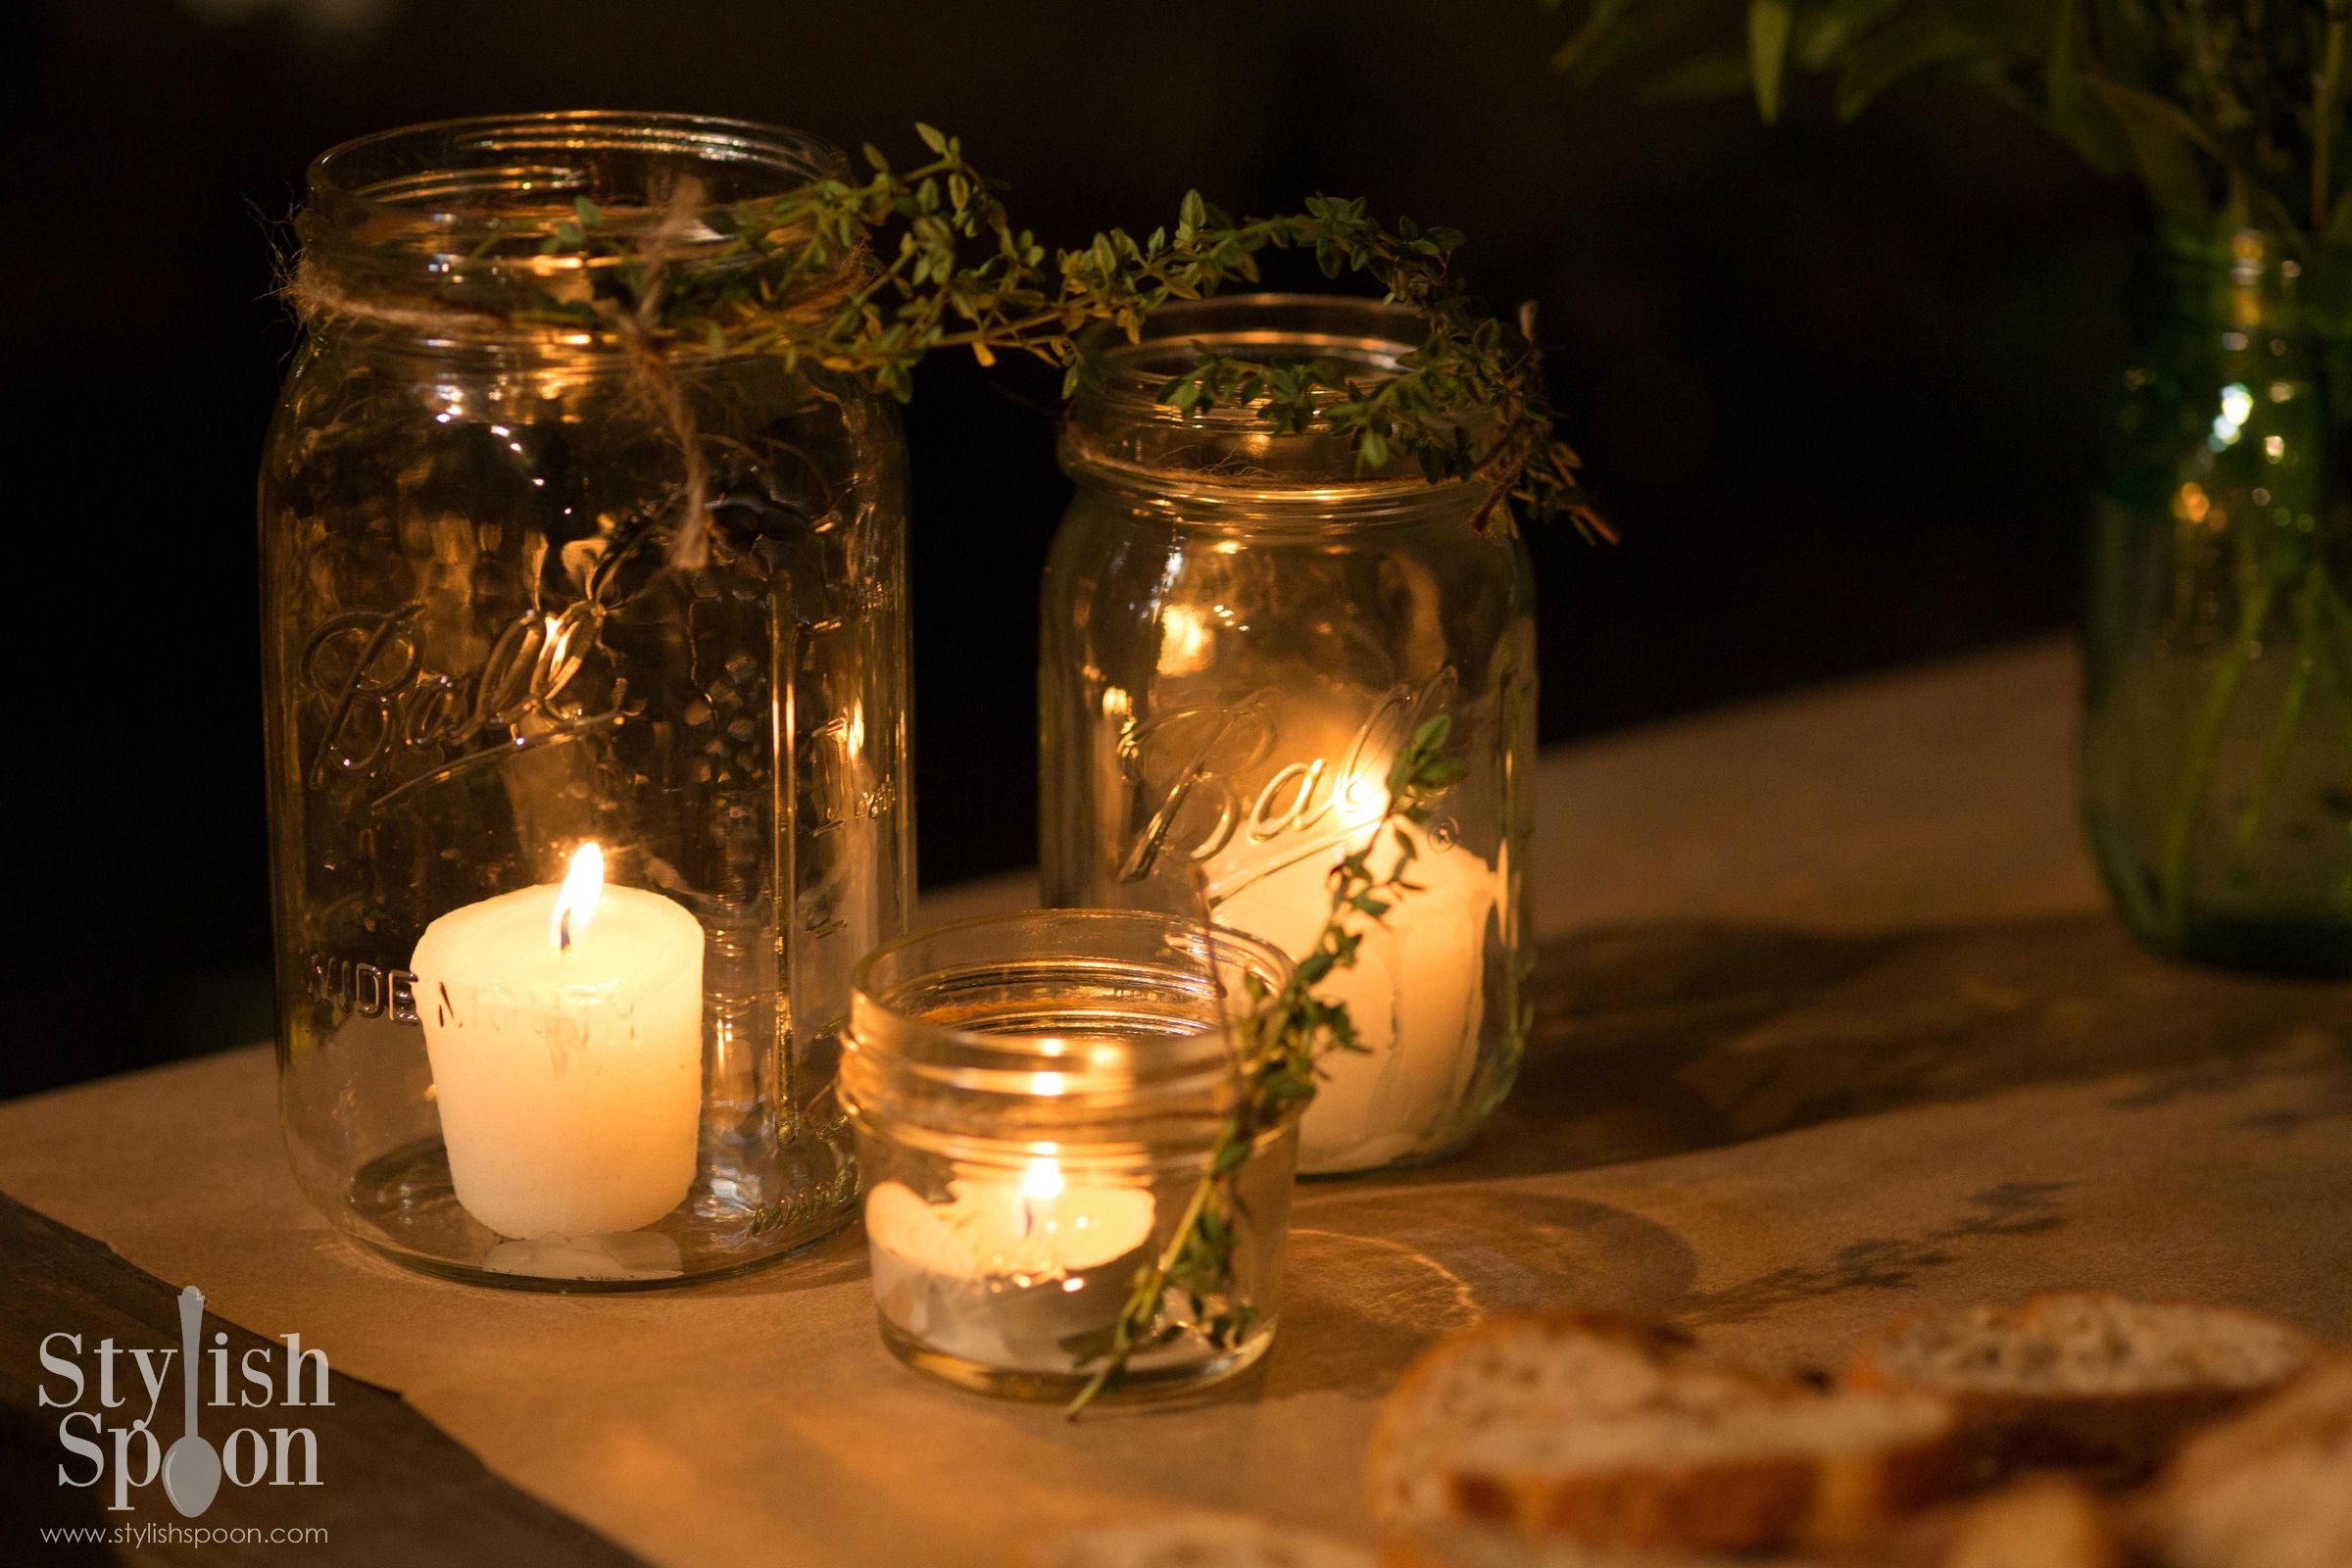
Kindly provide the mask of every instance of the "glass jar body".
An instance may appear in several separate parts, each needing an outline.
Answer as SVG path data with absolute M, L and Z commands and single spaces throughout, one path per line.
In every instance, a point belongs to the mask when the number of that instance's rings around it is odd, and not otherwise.
M 1079 486 L 1050 554 L 1042 601 L 1042 879 L 1049 904 L 1198 911 L 1269 940 L 1296 959 L 1311 948 L 1328 913 L 1327 874 L 1384 812 L 1389 762 L 1421 724 L 1443 714 L 1467 771 L 1413 839 L 1419 887 L 1365 935 L 1354 968 L 1334 970 L 1320 992 L 1348 1004 L 1362 1052 L 1335 1054 L 1301 1122 L 1300 1169 L 1312 1173 L 1353 1171 L 1437 1158 L 1463 1143 L 1509 1091 L 1525 1041 L 1532 944 L 1525 879 L 1535 741 L 1536 675 L 1530 561 L 1503 510 L 1480 530 L 1472 486 L 1348 486 L 1347 472 L 1235 493 L 1199 475 L 1094 461 L 1081 405 L 1064 458 Z
M 902 926 L 913 885 L 907 802 L 904 457 L 894 410 L 865 391 L 751 356 L 703 359 L 677 378 L 708 471 L 708 559 L 673 560 L 685 487 L 678 437 L 612 344 L 477 333 L 450 342 L 365 316 L 315 323 L 283 393 L 264 458 L 260 491 L 281 1121 L 300 1185 L 343 1233 L 407 1264 L 469 1280 L 562 1289 L 618 1288 L 724 1273 L 781 1254 L 839 1226 L 855 1205 L 857 1170 L 833 1086 L 853 960 Z M 603 902 L 557 921 L 558 888 L 591 843 L 602 853 Z
M 2343 341 L 2323 324 L 2307 277 L 2259 235 L 2237 235 L 2220 252 L 2166 257 L 2161 303 L 2119 400 L 2119 445 L 2093 522 L 2082 740 L 2083 817 L 2094 856 L 2118 910 L 2139 936 L 2174 953 L 2238 967 L 2352 975 L 2352 489 L 2342 457 Z
M 1251 980 L 1279 989 L 1289 965 L 1271 947 L 1184 920 L 1131 912 L 1074 909 L 990 917 L 915 933 L 877 951 L 859 969 L 843 1079 L 868 1187 L 864 1210 L 878 1319 L 885 1345 L 907 1365 L 969 1390 L 1017 1397 L 1070 1399 L 1099 1372 L 1139 1273 L 1168 1255 L 1199 1200 L 1235 1090 L 1229 1026 Z M 1291 1118 L 1263 1132 L 1230 1173 L 1230 1296 L 1209 1304 L 1175 1291 L 1110 1395 L 1145 1398 L 1188 1392 L 1245 1370 L 1270 1348 L 1277 1329 L 1298 1124 Z

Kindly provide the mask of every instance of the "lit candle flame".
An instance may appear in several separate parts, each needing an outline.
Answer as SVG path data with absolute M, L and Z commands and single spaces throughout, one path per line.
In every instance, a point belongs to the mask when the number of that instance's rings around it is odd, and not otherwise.
M 1354 829 L 1372 826 L 1386 814 L 1389 805 L 1387 778 L 1391 762 L 1384 759 L 1376 768 L 1367 764 L 1343 775 L 1334 785 L 1333 798 L 1338 819 L 1346 828 Z
M 1064 1188 L 1064 1180 L 1056 1162 L 1051 1158 L 1041 1157 L 1032 1160 L 1027 1167 L 1020 1184 L 1020 1194 L 1024 1200 L 1049 1200 L 1059 1196 Z
M 551 917 L 551 940 L 560 951 L 567 952 L 577 935 L 584 935 L 593 918 L 604 885 L 604 859 L 600 845 L 592 840 L 581 845 L 573 854 Z

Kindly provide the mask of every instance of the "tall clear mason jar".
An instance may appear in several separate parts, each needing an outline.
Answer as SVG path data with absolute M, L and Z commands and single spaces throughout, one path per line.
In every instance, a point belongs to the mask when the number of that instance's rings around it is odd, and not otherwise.
M 699 221 L 679 229 L 682 188 L 716 210 L 784 193 L 843 166 L 835 151 L 783 129 L 688 117 L 566 114 L 455 122 L 387 132 L 332 149 L 312 166 L 297 290 L 308 327 L 268 440 L 259 485 L 282 1127 L 301 1187 L 344 1234 L 406 1264 L 461 1279 L 562 1289 L 619 1288 L 728 1273 L 829 1233 L 854 1213 L 858 1175 L 834 1084 L 855 958 L 901 928 L 913 885 L 906 755 L 906 466 L 895 410 L 857 382 L 752 354 L 676 355 L 675 377 L 706 470 L 707 559 L 672 550 L 689 505 L 684 451 L 614 330 L 532 322 L 534 301 L 589 299 L 603 266 L 541 251 L 584 196 L 614 234 L 666 225 L 672 279 L 742 263 Z
M 1099 342 L 1100 383 L 1078 393 L 1060 451 L 1077 490 L 1049 556 L 1042 607 L 1042 876 L 1048 903 L 1202 913 L 1272 942 L 1296 959 L 1311 947 L 1328 911 L 1327 874 L 1384 812 L 1389 762 L 1421 722 L 1445 713 L 1467 770 L 1415 837 L 1420 884 L 1322 990 L 1348 1004 L 1363 1052 L 1335 1058 L 1302 1121 L 1299 1165 L 1307 1173 L 1355 1171 L 1437 1158 L 1464 1143 L 1511 1088 L 1528 1029 L 1532 932 L 1525 876 L 1535 741 L 1536 673 L 1530 559 L 1504 507 L 1476 526 L 1484 485 L 1428 482 L 1408 459 L 1360 475 L 1348 439 L 1321 423 L 1282 433 L 1252 407 L 1185 414 L 1157 401 L 1157 390 L 1206 350 L 1231 357 L 1338 360 L 1366 382 L 1392 372 L 1423 336 L 1411 312 L 1366 300 L 1274 295 L 1214 299 L 1152 317 L 1138 343 Z

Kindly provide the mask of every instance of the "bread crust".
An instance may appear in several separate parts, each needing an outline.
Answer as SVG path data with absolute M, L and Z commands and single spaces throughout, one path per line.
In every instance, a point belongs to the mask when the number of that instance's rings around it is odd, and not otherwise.
M 1563 1472 L 1454 1467 L 1436 1474 L 1440 1519 L 1503 1526 L 1521 1533 L 1625 1547 L 1741 1550 L 1840 1544 L 1868 1535 L 1897 1513 L 1948 1494 L 1968 1478 L 1968 1454 L 1945 1402 L 1919 1396 L 1921 1406 L 1941 1416 L 1930 1432 L 1855 1452 L 1771 1454 L 1684 1461 L 1662 1458 Z M 1743 1386 L 1759 1404 L 1824 1398 L 1814 1389 L 1709 1358 L 1681 1332 L 1606 1313 L 1508 1313 L 1443 1342 L 1418 1359 L 1391 1395 L 1376 1424 L 1368 1463 L 1375 1513 L 1390 1527 L 1422 1523 L 1397 1504 L 1410 1479 L 1421 1392 L 1488 1341 L 1513 1336 L 1598 1337 L 1616 1342 L 1670 1372 L 1682 1365 Z
M 2315 1341 L 2279 1320 L 2243 1309 L 2172 1298 L 2134 1298 L 2104 1291 L 2040 1290 L 2010 1309 L 2026 1333 L 2038 1313 L 2058 1302 L 2081 1300 L 2195 1311 L 2219 1323 L 2233 1321 L 2289 1337 L 2305 1355 L 2300 1364 L 2275 1381 L 2248 1385 L 2203 1385 L 2098 1393 L 1985 1390 L 1915 1375 L 1898 1363 L 1899 1349 L 1909 1329 L 1951 1314 L 1952 1309 L 1933 1308 L 1897 1317 L 1858 1347 L 1845 1378 L 1851 1388 L 1938 1396 L 1951 1402 L 1959 1418 L 1969 1463 L 1983 1483 L 2033 1468 L 2065 1468 L 2109 1489 L 2132 1485 L 2154 1473 L 2190 1435 L 2250 1405 L 2292 1379 L 2323 1352 Z
M 2125 1514 L 2132 1542 L 2149 1562 L 2191 1568 L 2289 1564 L 2337 1565 L 2352 1561 L 2352 1358 L 2333 1353 L 2325 1355 L 2265 1400 L 2187 1441 L 2158 1482 L 2131 1504 Z
M 1613 1341 L 1661 1365 L 1698 1355 L 1694 1340 L 1679 1329 L 1613 1312 L 1570 1309 L 1532 1309 L 1498 1313 L 1439 1340 L 1415 1358 L 1383 1401 L 1367 1447 L 1366 1474 L 1370 1505 L 1374 1518 L 1387 1526 L 1412 1522 L 1398 1513 L 1396 1502 L 1415 1405 L 1424 1387 L 1483 1342 L 1508 1340 L 1531 1332 L 1556 1338 L 1583 1336 Z
M 1377 1555 L 1352 1542 L 1281 1525 L 1255 1516 L 1200 1511 L 1178 1511 L 1152 1518 L 1108 1523 L 1024 1547 L 1013 1559 L 1016 1568 L 1140 1568 L 1149 1563 L 1255 1563 L 1267 1568 L 1379 1568 Z
M 2164 1476 L 2159 1491 L 2177 1494 L 2194 1491 L 2291 1450 L 2307 1447 L 2327 1447 L 2352 1442 L 2352 1356 L 2330 1352 L 2322 1354 L 2273 1395 L 2235 1420 L 2197 1435 L 2183 1446 Z
M 2073 1477 L 2045 1472 L 2021 1478 L 1998 1491 L 1928 1510 L 1905 1521 L 1853 1555 L 1840 1554 L 1831 1560 L 1841 1568 L 2126 1568 L 2125 1544 L 2106 1499 Z
M 1455 1517 L 1598 1544 L 1652 1548 L 1738 1551 L 1843 1546 L 1869 1537 L 1897 1515 L 1950 1494 L 1967 1477 L 1964 1457 L 1948 1429 L 1876 1452 L 1820 1455 L 1788 1454 L 1693 1463 L 1650 1462 L 1559 1475 L 1460 1472 L 1447 1477 L 1448 1500 Z

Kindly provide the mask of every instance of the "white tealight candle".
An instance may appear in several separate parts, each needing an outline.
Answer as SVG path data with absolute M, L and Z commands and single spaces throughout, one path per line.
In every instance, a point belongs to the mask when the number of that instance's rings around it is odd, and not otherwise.
M 1312 1174 L 1375 1167 L 1422 1150 L 1458 1107 L 1476 1063 L 1482 1026 L 1488 927 L 1500 899 L 1505 877 L 1494 865 L 1461 849 L 1436 850 L 1417 830 L 1406 828 L 1418 851 L 1408 877 L 1420 890 L 1398 895 L 1381 926 L 1366 926 L 1353 968 L 1334 968 L 1316 992 L 1348 1007 L 1362 1053 L 1332 1052 L 1301 1122 L 1299 1168 Z M 1295 861 L 1236 888 L 1214 906 L 1218 921 L 1260 937 L 1298 958 L 1311 951 L 1329 915 L 1331 868 L 1352 844 Z M 1386 833 L 1371 861 L 1376 872 L 1386 873 L 1395 848 Z M 1359 814 L 1375 817 L 1377 804 Z
M 564 884 L 533 887 L 454 909 L 428 925 L 411 962 L 453 1182 L 462 1206 L 490 1229 L 507 1238 L 580 1237 L 636 1230 L 662 1218 L 684 1199 L 695 1168 L 701 1102 L 703 929 L 677 903 L 650 891 L 602 885 L 602 852 L 591 842 L 575 853 Z
M 1141 1188 L 1066 1184 L 1056 1161 L 1040 1157 L 1018 1177 L 963 1176 L 950 1182 L 948 1201 L 933 1204 L 898 1181 L 880 1183 L 868 1196 L 865 1212 L 876 1299 L 884 1316 L 924 1347 L 1001 1370 L 1068 1374 L 1077 1368 L 1081 1346 L 1112 1328 L 1152 1237 L 1156 1208 L 1151 1193 Z

